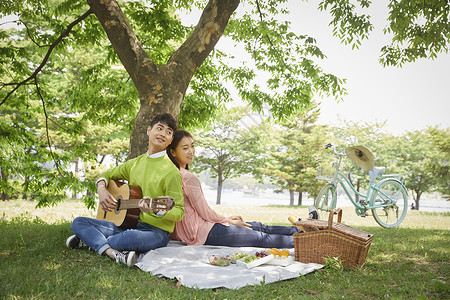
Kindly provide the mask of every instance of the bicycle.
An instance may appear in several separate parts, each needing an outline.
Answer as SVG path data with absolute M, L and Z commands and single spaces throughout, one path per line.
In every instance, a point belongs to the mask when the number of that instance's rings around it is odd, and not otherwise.
M 336 151 L 336 147 L 331 144 L 326 144 L 325 149 L 332 148 L 337 159 L 334 165 L 334 173 L 332 178 L 327 179 L 327 183 L 320 191 L 314 202 L 314 206 L 318 214 L 319 219 L 323 219 L 328 220 L 328 216 L 331 211 L 336 208 L 337 200 L 337 189 L 339 184 L 345 192 L 345 193 L 355 207 L 356 214 L 363 217 L 367 216 L 370 210 L 376 222 L 381 226 L 385 228 L 392 228 L 398 226 L 404 219 L 406 215 L 408 206 L 407 191 L 404 185 L 403 176 L 395 174 L 384 175 L 385 167 L 373 167 L 373 156 L 367 148 L 360 146 L 347 148 L 345 153 L 340 153 Z M 356 190 L 352 183 L 340 169 L 342 159 L 348 156 L 359 166 L 369 172 L 370 181 L 365 195 Z M 350 191 L 359 197 L 359 202 L 354 199 Z M 376 181 L 380 176 L 380 180 Z

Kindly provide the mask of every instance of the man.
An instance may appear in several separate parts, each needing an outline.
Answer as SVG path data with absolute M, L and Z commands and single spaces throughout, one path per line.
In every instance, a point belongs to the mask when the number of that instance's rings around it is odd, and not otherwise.
M 136 228 L 132 229 L 127 229 L 116 226 L 113 222 L 83 217 L 76 217 L 72 224 L 72 230 L 75 234 L 67 239 L 66 246 L 75 249 L 87 246 L 93 249 L 101 255 L 106 255 L 117 262 L 132 266 L 136 263 L 137 252 L 144 252 L 166 246 L 169 240 L 169 234 L 173 231 L 175 222 L 179 221 L 183 218 L 184 212 L 181 174 L 168 157 L 165 150 L 168 145 L 172 142 L 173 134 L 177 129 L 177 121 L 169 114 L 161 114 L 154 117 L 147 129 L 147 134 L 149 138 L 147 153 L 128 161 L 101 174 L 97 182 L 97 189 L 99 197 L 99 206 L 105 211 L 112 211 L 117 202 L 113 195 L 107 191 L 107 185 L 110 179 L 115 180 L 119 179 L 126 180 L 130 186 L 139 186 L 145 199 L 149 197 L 154 198 L 160 196 L 171 196 L 174 200 L 174 205 L 172 209 L 164 213 L 153 211 L 146 202 L 141 200 L 139 204 L 140 213 Z

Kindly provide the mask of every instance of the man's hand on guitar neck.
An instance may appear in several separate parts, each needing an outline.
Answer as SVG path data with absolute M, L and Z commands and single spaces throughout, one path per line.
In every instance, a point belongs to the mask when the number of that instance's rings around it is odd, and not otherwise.
M 111 193 L 107 191 L 106 186 L 106 182 L 102 180 L 97 183 L 97 190 L 99 198 L 99 204 L 100 206 L 103 210 L 108 212 L 113 211 L 117 204 L 117 201 Z
M 168 210 L 172 209 L 175 203 L 171 197 L 159 197 L 153 198 L 153 199 L 148 196 L 145 197 L 139 201 L 139 207 L 140 211 L 145 212 L 153 211 L 157 216 L 159 212 L 170 211 Z
M 152 211 L 153 209 L 150 205 L 150 199 L 152 199 L 148 196 L 145 197 L 139 201 L 139 207 L 140 211 L 145 213 L 148 212 Z

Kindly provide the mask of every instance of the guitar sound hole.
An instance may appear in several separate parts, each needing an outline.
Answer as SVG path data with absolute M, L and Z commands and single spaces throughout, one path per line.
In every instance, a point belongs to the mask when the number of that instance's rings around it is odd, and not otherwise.
M 121 197 L 120 195 L 117 199 L 117 204 L 114 210 L 114 211 L 117 216 L 120 212 L 120 208 L 121 202 L 123 199 L 122 195 Z

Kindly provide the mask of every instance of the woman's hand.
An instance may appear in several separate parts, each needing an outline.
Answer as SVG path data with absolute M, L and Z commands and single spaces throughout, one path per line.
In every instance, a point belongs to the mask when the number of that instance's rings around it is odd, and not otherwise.
M 243 218 L 240 216 L 233 216 L 235 215 L 228 217 L 228 220 L 239 220 L 243 221 Z
M 141 212 L 145 213 L 151 211 L 152 209 L 149 204 L 149 200 L 150 198 L 149 196 L 145 196 L 144 198 L 139 201 L 139 208 Z
M 241 216 L 231 216 L 226 219 L 228 219 L 228 223 L 234 225 L 242 227 L 247 229 L 252 230 L 252 228 L 251 224 L 247 223 L 243 220 Z

